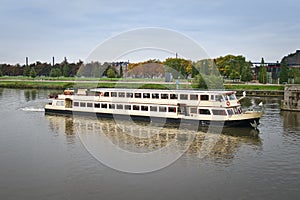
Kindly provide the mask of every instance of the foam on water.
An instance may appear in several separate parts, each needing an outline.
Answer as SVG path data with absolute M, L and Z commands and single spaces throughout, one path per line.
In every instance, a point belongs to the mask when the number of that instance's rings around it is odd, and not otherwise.
M 39 108 L 29 107 L 25 107 L 20 109 L 23 111 L 30 112 L 44 112 L 44 108 Z

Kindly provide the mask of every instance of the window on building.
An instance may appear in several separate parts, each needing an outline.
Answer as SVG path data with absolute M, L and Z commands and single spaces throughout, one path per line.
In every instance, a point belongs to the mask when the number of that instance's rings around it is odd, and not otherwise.
M 176 94 L 170 94 L 170 99 L 178 99 L 178 95 Z
M 87 107 L 93 107 L 93 103 L 87 103 Z
M 200 95 L 200 100 L 203 101 L 208 101 L 209 99 L 209 95 Z
M 110 97 L 109 92 L 104 92 L 104 96 L 103 94 L 104 97 L 109 97 L 109 95 Z
M 227 109 L 228 116 L 229 115 L 233 115 L 234 113 L 232 109 Z
M 141 98 L 141 93 L 134 93 L 135 98 Z
M 188 100 L 188 95 L 186 94 L 180 94 L 180 100 Z
M 124 108 L 126 110 L 131 110 L 131 105 L 125 105 Z
M 141 111 L 148 111 L 148 106 L 141 106 Z
M 125 97 L 125 92 L 118 92 L 118 97 L 123 97 L 121 98 Z
M 150 106 L 150 111 L 155 112 L 157 112 L 157 106 Z
M 100 103 L 95 103 L 94 106 L 96 108 L 100 108 Z
M 161 99 L 168 99 L 169 97 L 169 95 L 167 94 L 161 94 Z
M 172 112 L 176 113 L 176 107 L 168 107 L 168 112 Z
M 210 115 L 210 113 L 211 115 L 210 110 L 206 109 L 199 109 L 199 114 L 204 115 Z
M 133 98 L 133 93 L 129 92 L 127 92 L 126 95 L 127 98 Z
M 198 100 L 198 95 L 196 94 L 191 94 L 190 96 L 190 100 Z
M 107 104 L 102 103 L 101 106 L 101 108 L 105 108 L 106 109 L 107 108 Z
M 80 102 L 80 107 L 86 107 L 86 103 L 84 102 Z
M 159 93 L 152 93 L 152 99 L 159 99 Z
M 231 94 L 229 97 L 230 100 L 236 100 L 236 95 L 235 94 Z
M 139 110 L 140 108 L 140 106 L 138 105 L 133 105 L 132 109 L 135 110 Z
M 117 104 L 116 108 L 122 110 L 123 109 L 123 105 L 121 104 Z
M 220 109 L 216 110 L 218 109 L 213 109 L 212 111 L 213 115 L 226 115 L 226 111 L 224 110 L 218 110 Z
M 167 111 L 166 107 L 164 107 L 160 106 L 159 108 L 159 112 L 166 112 Z
M 74 107 L 79 107 L 79 102 L 74 102 Z
M 150 93 L 143 93 L 143 98 L 150 98 Z
M 109 109 L 115 109 L 115 104 L 109 104 Z
M 221 101 L 219 102 L 224 101 L 223 96 L 221 95 L 216 95 L 215 98 L 216 101 Z
M 111 92 L 111 97 L 117 97 L 117 92 Z

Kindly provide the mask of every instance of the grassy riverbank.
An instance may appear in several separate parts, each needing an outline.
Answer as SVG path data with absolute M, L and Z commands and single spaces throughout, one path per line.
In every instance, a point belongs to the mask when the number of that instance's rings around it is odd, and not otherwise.
M 100 79 L 86 78 L 77 78 L 76 80 L 73 78 L 66 78 L 56 79 L 52 78 L 46 79 L 33 79 L 25 77 L 0 77 L 0 87 L 5 88 L 11 88 L 44 89 L 62 89 L 74 87 L 77 88 L 91 88 L 100 87 L 111 88 L 115 87 L 130 88 L 136 88 L 159 89 L 176 89 L 176 83 L 166 83 L 161 80 L 157 80 L 133 79 L 119 80 L 121 79 L 112 79 L 104 78 Z M 243 90 L 248 91 L 284 91 L 284 85 L 273 85 L 251 84 L 225 84 L 224 87 L 228 90 L 235 90 L 239 91 Z M 185 82 L 181 82 L 180 89 L 190 88 L 194 85 L 190 85 Z
M 225 88 L 229 90 L 257 90 L 274 91 L 283 91 L 284 89 L 284 85 L 271 85 L 255 84 L 225 84 Z
M 171 84 L 145 83 L 139 82 L 135 83 L 121 82 L 97 82 L 99 83 L 91 82 L 92 83 L 86 82 L 65 82 L 53 81 L 49 82 L 44 81 L 40 82 L 36 81 L 0 81 L 0 88 L 9 88 L 30 89 L 55 89 L 76 88 L 94 88 L 98 87 L 107 88 L 112 88 L 116 87 L 121 88 L 134 88 L 155 89 L 175 89 L 176 86 Z

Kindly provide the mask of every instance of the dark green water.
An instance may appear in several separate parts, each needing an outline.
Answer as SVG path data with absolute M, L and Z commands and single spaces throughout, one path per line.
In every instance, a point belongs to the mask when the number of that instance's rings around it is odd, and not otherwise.
M 141 124 L 136 127 L 125 122 L 118 125 L 112 120 L 98 120 L 90 118 L 53 116 L 45 116 L 42 108 L 47 101 L 47 96 L 51 91 L 34 90 L 0 89 L 0 199 L 6 200 L 13 199 L 117 199 L 299 199 L 300 171 L 300 113 L 281 112 L 279 108 L 280 99 L 266 98 L 265 113 L 259 127 L 259 133 L 248 129 L 226 129 L 220 134 L 197 132 L 193 141 L 187 148 L 186 143 L 189 137 L 189 131 L 179 131 L 171 127 L 161 128 L 150 128 Z M 158 157 L 167 158 L 175 155 L 176 148 L 182 149 L 185 153 L 173 162 L 158 170 L 147 173 L 135 174 L 127 173 L 113 169 L 114 163 L 108 163 L 106 159 L 112 156 L 111 160 L 123 161 L 123 166 L 142 166 L 139 160 L 114 156 L 112 148 L 117 147 L 124 152 L 147 153 L 155 151 L 167 146 L 171 146 L 168 151 L 159 152 Z M 102 163 L 92 151 L 93 147 L 100 147 Z M 217 134 L 217 138 L 212 147 L 207 147 L 205 141 L 216 138 Z M 164 162 L 158 158 L 155 162 Z M 169 145 L 173 140 L 174 146 Z M 88 139 L 93 142 L 87 144 Z

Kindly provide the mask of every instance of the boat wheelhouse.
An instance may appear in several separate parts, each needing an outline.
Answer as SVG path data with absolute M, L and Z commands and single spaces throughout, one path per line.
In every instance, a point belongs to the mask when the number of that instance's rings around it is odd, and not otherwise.
M 262 115 L 262 111 L 249 111 L 243 112 L 235 91 L 211 91 L 189 90 L 164 90 L 142 89 L 101 88 L 97 88 L 89 90 L 85 89 L 78 89 L 77 93 L 72 90 L 65 90 L 64 94 L 60 94 L 56 98 L 52 98 L 50 103 L 45 106 L 45 113 L 64 114 L 88 114 L 97 115 L 97 117 L 126 117 L 130 116 L 130 119 L 136 120 L 155 121 L 160 121 L 163 119 L 169 122 L 183 122 L 199 123 L 199 125 L 209 125 L 242 126 L 257 126 Z

